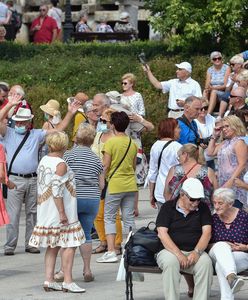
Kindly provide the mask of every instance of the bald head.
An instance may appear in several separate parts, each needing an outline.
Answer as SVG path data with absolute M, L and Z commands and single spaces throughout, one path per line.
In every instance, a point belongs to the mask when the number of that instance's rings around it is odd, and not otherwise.
M 86 94 L 82 92 L 78 92 L 75 96 L 75 99 L 79 102 L 80 102 L 81 105 L 84 105 L 87 100 L 89 99 L 88 96 L 87 94 L 86 96 Z

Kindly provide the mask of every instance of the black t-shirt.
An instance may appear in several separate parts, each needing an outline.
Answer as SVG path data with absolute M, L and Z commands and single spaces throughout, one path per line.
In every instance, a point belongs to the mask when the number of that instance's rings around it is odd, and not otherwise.
M 208 225 L 212 224 L 211 212 L 206 204 L 202 202 L 199 203 L 198 210 L 190 212 L 186 217 L 180 212 L 176 208 L 177 199 L 172 201 L 167 201 L 162 207 L 158 215 L 156 222 L 156 227 L 164 227 L 168 228 L 168 233 L 170 237 L 180 250 L 187 251 L 192 251 L 197 244 L 202 234 L 202 226 Z M 164 249 L 162 245 L 160 250 Z

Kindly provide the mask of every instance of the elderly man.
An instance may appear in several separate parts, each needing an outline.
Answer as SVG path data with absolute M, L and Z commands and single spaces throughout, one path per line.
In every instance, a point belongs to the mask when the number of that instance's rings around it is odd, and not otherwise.
M 143 68 L 146 73 L 149 80 L 156 89 L 161 89 L 163 93 L 169 92 L 168 109 L 169 109 L 168 116 L 174 118 L 179 118 L 183 113 L 183 109 L 184 103 L 186 98 L 190 96 L 202 97 L 201 87 L 200 87 L 199 83 L 191 78 L 192 67 L 190 63 L 186 62 L 181 63 L 176 65 L 177 69 L 176 74 L 178 79 L 173 79 L 166 81 L 161 81 L 163 82 L 158 81 L 152 73 L 148 65 Z
M 46 5 L 41 5 L 39 9 L 40 13 L 40 16 L 33 20 L 30 30 L 30 34 L 33 35 L 33 42 L 36 43 L 49 43 L 49 44 L 55 41 L 57 36 L 58 27 L 56 22 L 53 18 L 48 16 L 48 6 Z
M 97 93 L 93 98 L 93 107 L 98 117 L 99 120 L 102 114 L 105 109 L 109 108 L 111 103 L 109 97 L 102 93 Z M 101 131 L 100 130 L 100 122 L 98 121 L 96 129 L 97 132 Z
M 211 260 L 204 251 L 208 245 L 211 237 L 211 214 L 209 209 L 206 204 L 200 201 L 204 198 L 204 190 L 200 180 L 193 178 L 187 178 L 184 182 L 178 199 L 171 201 L 167 201 L 162 207 L 158 215 L 156 223 L 159 237 L 162 244 L 162 248 L 157 257 L 158 266 L 163 270 L 162 281 L 163 279 L 164 295 L 166 300 L 179 300 L 180 296 L 180 270 L 188 274 L 193 274 L 195 287 L 194 287 L 193 300 L 206 300 L 209 298 L 213 272 Z
M 22 204 L 25 200 L 26 225 L 25 242 L 25 251 L 31 253 L 39 253 L 39 250 L 28 245 L 30 237 L 36 222 L 37 183 L 37 176 L 36 172 L 38 164 L 38 151 L 40 146 L 44 141 L 45 136 L 56 130 L 49 130 L 47 131 L 39 129 L 30 129 L 30 123 L 33 117 L 30 110 L 31 109 L 20 107 L 12 118 L 15 122 L 15 127 L 11 128 L 6 126 L 1 126 L 0 131 L 1 137 L 2 135 L 1 141 L 4 145 L 7 153 L 7 160 L 10 180 L 15 183 L 16 189 L 8 191 L 7 202 L 7 209 L 10 219 L 10 224 L 7 225 L 7 241 L 4 247 L 4 255 L 14 255 L 14 251 L 17 245 L 19 230 L 19 223 Z M 58 126 L 57 130 L 64 130 L 69 123 L 79 106 L 78 103 L 74 103 L 68 106 L 68 111 L 66 116 Z M 8 104 L 0 111 L 0 122 L 4 123 L 4 120 L 7 115 L 9 110 L 20 102 L 21 96 L 19 95 L 13 95 L 9 100 Z M 21 143 L 22 143 L 22 147 L 20 148 Z M 19 153 L 17 150 L 19 147 Z
M 242 110 L 247 110 L 248 108 L 248 106 L 245 102 L 246 96 L 246 92 L 244 88 L 243 87 L 239 87 L 231 91 L 229 98 L 230 99 L 229 104 L 229 108 L 226 112 L 224 116 L 231 115 L 236 115 L 236 112 Z
M 194 121 L 198 116 L 202 106 L 201 99 L 200 99 L 196 97 L 192 96 L 186 99 L 185 102 L 183 116 L 179 118 L 178 119 L 179 126 L 181 130 L 180 131 L 180 137 L 178 141 L 180 143 L 183 145 L 188 143 L 199 144 L 199 136 L 196 122 Z

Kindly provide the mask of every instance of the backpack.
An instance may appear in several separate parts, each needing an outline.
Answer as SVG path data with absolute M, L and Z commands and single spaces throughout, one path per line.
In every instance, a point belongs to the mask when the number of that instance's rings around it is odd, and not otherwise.
M 11 19 L 11 23 L 17 32 L 21 27 L 22 25 L 22 14 L 18 12 L 15 10 L 11 10 L 12 14 Z

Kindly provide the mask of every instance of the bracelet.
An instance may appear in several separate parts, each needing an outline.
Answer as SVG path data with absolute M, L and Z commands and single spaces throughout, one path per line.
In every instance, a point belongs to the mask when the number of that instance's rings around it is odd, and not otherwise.
M 200 257 L 204 251 L 202 250 L 197 249 L 199 248 L 195 248 L 194 250 Z

